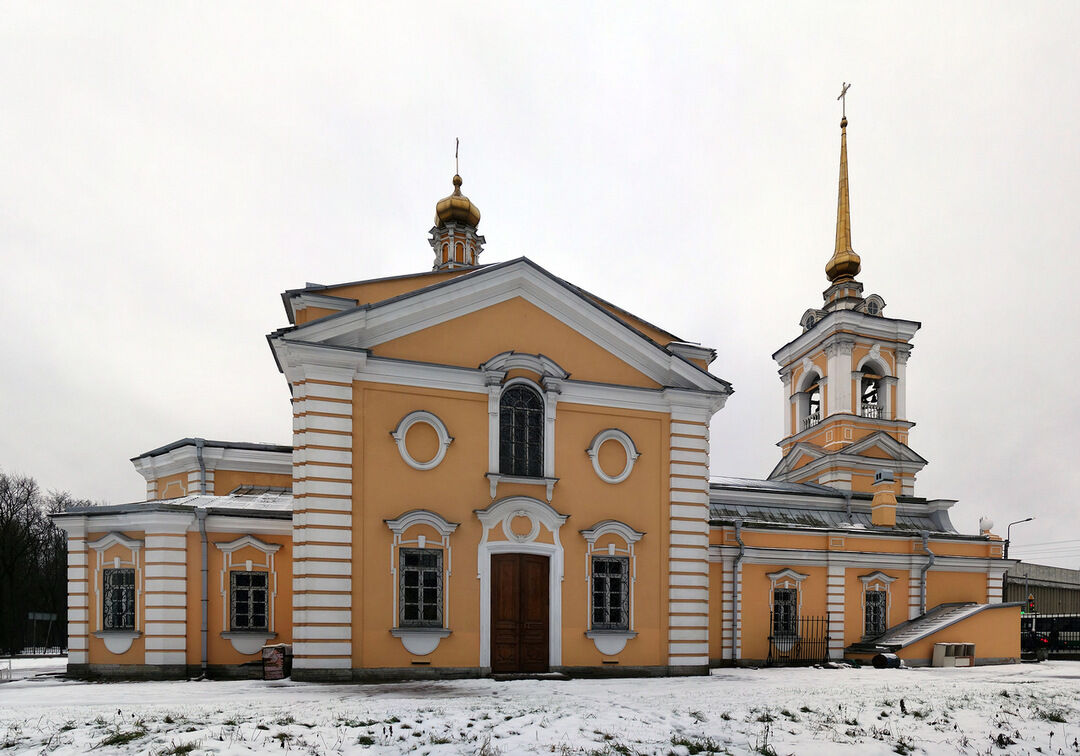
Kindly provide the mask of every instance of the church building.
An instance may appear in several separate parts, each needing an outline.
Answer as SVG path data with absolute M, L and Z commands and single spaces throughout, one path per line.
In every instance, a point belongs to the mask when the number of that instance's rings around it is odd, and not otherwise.
M 288 290 L 282 296 L 289 325 L 267 335 L 271 352 L 291 396 L 293 443 L 283 446 L 186 438 L 144 453 L 131 460 L 146 482 L 146 501 L 73 508 L 54 517 L 69 536 L 69 673 L 84 676 L 162 677 L 259 675 L 264 645 L 291 644 L 294 680 L 350 680 L 550 673 L 588 675 L 705 674 L 711 666 L 863 659 L 888 650 L 917 665 L 945 654 L 957 664 L 1015 661 L 1019 655 L 1019 607 L 1001 602 L 1003 575 L 1009 565 L 988 520 L 978 534 L 960 534 L 948 519 L 952 501 L 918 497 L 915 478 L 927 461 L 908 446 L 907 365 L 919 322 L 886 316 L 884 300 L 856 281 L 862 262 L 851 246 L 845 117 L 842 128 L 836 244 L 822 306 L 805 310 L 793 338 L 776 352 L 785 418 L 780 460 L 767 479 L 710 478 L 709 424 L 732 394 L 732 386 L 710 370 L 717 355 L 559 277 L 525 257 L 484 265 L 479 211 L 453 176 L 453 193 L 438 202 L 429 241 L 435 262 L 429 272 Z

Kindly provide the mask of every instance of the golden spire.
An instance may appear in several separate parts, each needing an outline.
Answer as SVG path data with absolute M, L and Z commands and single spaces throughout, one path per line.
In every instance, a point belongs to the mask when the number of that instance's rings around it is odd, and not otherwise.
M 833 284 L 852 280 L 861 271 L 861 258 L 852 250 L 851 236 L 846 137 L 846 94 L 851 84 L 845 83 L 838 99 L 842 99 L 844 112 L 841 123 L 841 147 L 838 202 L 835 250 L 825 269 L 827 277 Z

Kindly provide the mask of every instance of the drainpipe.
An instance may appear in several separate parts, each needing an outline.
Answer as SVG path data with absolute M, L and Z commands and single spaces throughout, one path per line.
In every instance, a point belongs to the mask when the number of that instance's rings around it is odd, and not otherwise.
M 742 539 L 741 532 L 743 521 L 739 519 L 734 521 L 735 537 L 739 547 L 738 553 L 733 561 L 733 602 L 732 611 L 733 617 L 732 621 L 733 625 L 732 645 L 733 663 L 739 661 L 739 651 L 741 647 L 741 636 L 739 630 L 739 622 L 741 602 L 741 579 L 739 568 L 745 553 L 745 545 Z
M 927 574 L 930 569 L 935 563 L 935 555 L 929 548 L 928 542 L 929 538 L 929 531 L 923 529 L 920 533 L 922 540 L 922 547 L 928 559 L 925 565 L 921 568 L 920 583 L 920 615 L 924 615 L 927 610 Z
M 846 521 L 850 524 L 854 524 L 852 518 L 852 490 L 842 490 L 841 492 L 845 501 Z
M 200 472 L 200 494 L 205 495 L 207 492 L 207 473 L 203 455 L 203 451 L 205 440 L 201 438 L 196 438 L 195 442 L 197 458 Z
M 199 527 L 201 552 L 201 675 L 205 678 L 207 670 L 208 658 L 208 544 L 206 526 L 207 511 L 205 507 L 197 507 L 195 512 Z

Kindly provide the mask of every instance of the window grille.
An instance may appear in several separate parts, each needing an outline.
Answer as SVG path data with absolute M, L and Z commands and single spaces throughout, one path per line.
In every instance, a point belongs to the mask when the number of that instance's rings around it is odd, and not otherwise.
M 887 592 L 878 590 L 870 590 L 865 593 L 865 635 L 870 636 L 877 636 L 883 634 L 887 629 Z
M 593 556 L 592 561 L 592 627 L 596 629 L 629 630 L 629 580 L 628 575 L 629 561 L 627 557 Z
M 504 391 L 500 400 L 500 472 L 509 475 L 543 477 L 543 446 L 544 412 L 543 400 L 537 392 L 523 385 L 513 385 Z
M 231 571 L 230 576 L 231 599 L 230 603 L 231 631 L 268 630 L 268 572 Z
M 791 588 L 778 588 L 773 591 L 773 619 L 772 636 L 777 637 L 794 637 L 797 633 L 797 589 Z
M 111 630 L 135 630 L 135 570 L 131 568 L 113 568 L 103 570 L 103 586 L 104 590 L 103 607 L 103 619 L 104 629 Z
M 429 549 L 402 548 L 399 552 L 399 627 L 443 627 L 443 554 L 441 550 Z

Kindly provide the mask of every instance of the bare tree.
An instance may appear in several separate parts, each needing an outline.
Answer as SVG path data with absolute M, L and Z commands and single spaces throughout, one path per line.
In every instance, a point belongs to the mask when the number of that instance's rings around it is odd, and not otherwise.
M 57 614 L 51 641 L 66 646 L 66 587 L 67 553 L 65 533 L 55 526 L 49 516 L 74 504 L 89 503 L 76 500 L 67 493 L 43 493 L 33 478 L 0 474 L 0 652 L 19 653 L 34 635 L 29 613 Z

